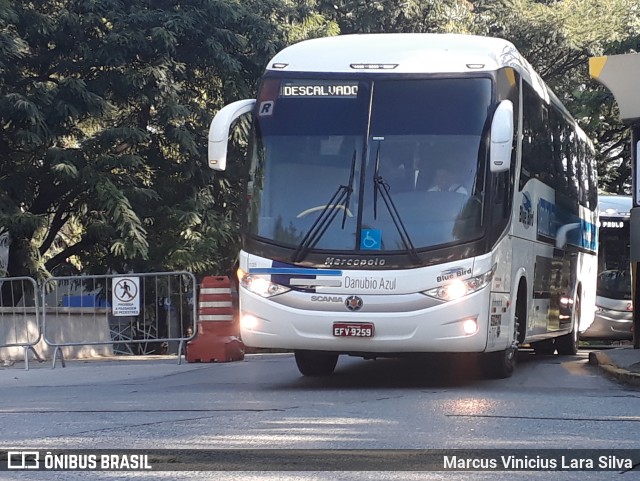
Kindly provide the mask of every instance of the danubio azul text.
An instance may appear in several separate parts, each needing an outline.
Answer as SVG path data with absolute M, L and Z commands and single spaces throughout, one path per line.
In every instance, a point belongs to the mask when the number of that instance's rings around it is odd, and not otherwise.
M 347 276 L 344 279 L 344 287 L 350 289 L 359 289 L 383 291 L 391 291 L 396 289 L 397 282 L 396 278 L 380 277 L 368 277 L 358 278 Z

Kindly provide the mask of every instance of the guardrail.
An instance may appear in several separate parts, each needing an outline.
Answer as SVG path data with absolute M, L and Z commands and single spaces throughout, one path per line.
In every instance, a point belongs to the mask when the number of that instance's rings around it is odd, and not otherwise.
M 165 272 L 161 273 L 140 273 L 93 276 L 58 277 L 47 279 L 42 287 L 42 336 L 47 345 L 53 347 L 53 368 L 59 355 L 64 368 L 64 358 L 79 348 L 92 350 L 91 354 L 99 355 L 122 354 L 163 354 L 176 352 L 181 364 L 186 342 L 193 339 L 196 335 L 195 322 L 197 318 L 197 283 L 194 275 L 187 272 Z M 79 296 L 77 292 L 85 293 Z
M 57 277 L 49 279 L 39 287 L 34 279 L 27 277 L 0 278 L 0 360 L 10 363 L 24 356 L 25 369 L 29 369 L 29 350 L 39 362 L 52 356 L 54 369 L 59 356 L 64 368 L 66 356 L 76 358 L 112 355 L 177 354 L 179 364 L 186 350 L 186 342 L 193 340 L 198 332 L 196 328 L 198 296 L 195 276 L 188 272 L 164 272 L 160 273 L 141 273 L 94 276 Z
M 30 350 L 39 361 L 43 362 L 34 347 L 42 340 L 42 326 L 40 317 L 39 292 L 37 284 L 34 279 L 27 277 L 12 277 L 10 278 L 0 278 L 0 348 L 5 348 L 10 357 L 13 349 L 22 350 L 25 363 L 25 370 L 29 369 L 29 352 Z

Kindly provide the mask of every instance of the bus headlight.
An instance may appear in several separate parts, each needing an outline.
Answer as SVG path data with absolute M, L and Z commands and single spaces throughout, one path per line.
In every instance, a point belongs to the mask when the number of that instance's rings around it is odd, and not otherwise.
M 257 327 L 258 323 L 258 319 L 254 316 L 250 314 L 243 314 L 240 319 L 240 324 L 243 329 L 249 330 L 253 330 Z
M 427 296 L 446 301 L 449 301 L 458 299 L 478 291 L 485 287 L 490 283 L 495 272 L 496 266 L 494 265 L 491 270 L 486 273 L 464 280 L 456 280 L 450 283 L 424 292 Z
M 263 276 L 257 275 L 251 275 L 238 268 L 238 277 L 240 285 L 253 293 L 265 298 L 267 298 L 284 293 L 290 290 L 290 288 L 271 282 Z
M 476 319 L 468 319 L 463 322 L 463 330 L 465 334 L 470 335 L 475 334 L 478 330 L 478 324 Z

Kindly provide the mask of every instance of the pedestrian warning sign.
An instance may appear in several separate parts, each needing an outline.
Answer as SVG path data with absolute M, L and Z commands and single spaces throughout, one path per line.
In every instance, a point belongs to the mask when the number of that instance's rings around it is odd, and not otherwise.
M 114 277 L 112 287 L 112 314 L 115 316 L 135 316 L 140 314 L 140 286 L 139 277 Z

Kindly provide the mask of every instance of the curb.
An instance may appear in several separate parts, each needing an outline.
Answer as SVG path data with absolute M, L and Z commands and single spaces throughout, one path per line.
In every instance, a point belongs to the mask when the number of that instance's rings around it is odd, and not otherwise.
M 599 351 L 593 351 L 589 353 L 589 365 L 597 366 L 608 375 L 615 378 L 624 383 L 640 387 L 640 373 L 633 372 L 623 368 L 618 367 L 609 357 L 605 352 Z

